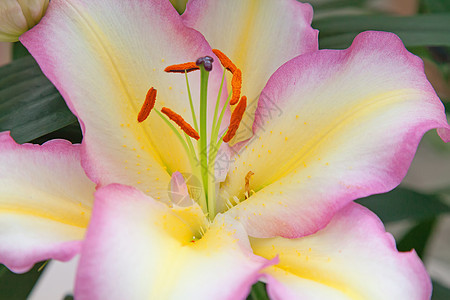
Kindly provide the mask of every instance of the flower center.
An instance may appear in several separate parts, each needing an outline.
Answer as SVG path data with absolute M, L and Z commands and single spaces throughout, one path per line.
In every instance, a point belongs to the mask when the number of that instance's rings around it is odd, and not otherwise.
M 153 109 L 157 114 L 175 134 L 182 145 L 189 158 L 191 167 L 196 177 L 201 178 L 202 191 L 198 201 L 204 213 L 208 215 L 209 219 L 213 220 L 216 214 L 216 205 L 218 182 L 215 176 L 215 167 L 218 151 L 223 142 L 227 143 L 231 141 L 236 134 L 247 106 L 247 99 L 245 95 L 241 97 L 242 73 L 231 61 L 226 55 L 217 49 L 213 49 L 214 54 L 218 57 L 224 68 L 222 79 L 216 102 L 212 125 L 210 129 L 209 145 L 208 146 L 207 109 L 208 99 L 207 95 L 209 74 L 213 67 L 213 58 L 208 56 L 201 57 L 195 62 L 188 62 L 166 67 L 165 71 L 171 73 L 181 73 L 185 74 L 191 112 L 193 121 L 192 125 L 185 121 L 183 117 L 169 108 L 164 107 L 160 110 L 154 109 L 157 92 L 155 88 L 150 88 L 137 118 L 139 123 L 144 122 Z M 187 73 L 200 70 L 200 101 L 199 124 L 198 123 L 190 91 L 189 82 Z M 220 111 L 220 100 L 227 70 L 233 74 L 231 84 L 232 90 Z M 225 132 L 219 132 L 224 114 L 228 104 L 232 108 L 232 112 L 229 125 Z M 249 181 L 252 174 L 245 177 L 246 190 L 249 189 Z M 181 133 L 173 124 L 179 125 Z M 197 143 L 196 148 L 193 143 Z

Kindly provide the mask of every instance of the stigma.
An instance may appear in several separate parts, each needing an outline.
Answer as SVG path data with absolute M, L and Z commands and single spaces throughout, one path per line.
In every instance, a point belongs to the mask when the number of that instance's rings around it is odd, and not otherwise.
M 202 66 L 206 69 L 205 70 L 209 72 L 212 71 L 212 67 L 213 67 L 212 63 L 214 62 L 213 58 L 209 56 L 206 56 L 198 58 L 195 64 L 198 66 L 204 65 Z

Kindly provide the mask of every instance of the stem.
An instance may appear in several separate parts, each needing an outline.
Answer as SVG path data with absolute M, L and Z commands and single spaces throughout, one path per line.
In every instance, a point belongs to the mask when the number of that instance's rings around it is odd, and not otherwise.
M 207 172 L 209 172 L 208 181 L 208 215 L 211 221 L 212 220 L 213 220 L 215 216 L 215 202 L 217 198 L 216 195 L 216 188 L 215 171 L 214 158 L 213 163 L 212 163 L 208 165 L 208 169 Z M 215 153 L 214 156 L 215 158 Z
M 214 114 L 213 123 L 213 129 L 215 128 L 217 120 L 218 113 L 222 91 L 225 78 L 225 74 L 226 70 L 225 68 L 224 70 L 220 87 L 216 102 L 215 110 Z
M 209 195 L 208 192 L 208 165 L 207 132 L 207 94 L 208 84 L 209 72 L 204 69 L 203 63 L 200 67 L 201 74 L 200 95 L 200 137 L 199 149 L 200 163 L 202 178 L 204 186 L 205 195 Z M 209 205 L 209 200 L 207 196 L 207 205 Z M 210 218 L 212 217 L 210 213 Z
M 191 165 L 191 167 L 195 177 L 200 178 L 201 176 L 201 170 L 199 169 L 197 156 L 195 152 L 195 149 L 192 142 L 190 137 L 185 133 L 185 138 L 187 143 L 190 150 L 193 155 L 188 157 Z M 200 193 L 199 205 L 201 206 L 205 214 L 208 213 L 206 196 L 204 193 Z M 203 185 L 203 181 L 201 181 L 202 186 L 202 190 L 204 188 Z
M 155 109 L 155 111 L 158 115 L 169 127 L 176 135 L 183 146 L 186 152 L 190 162 L 192 170 L 195 172 L 195 176 L 200 176 L 200 172 L 198 166 L 196 165 L 197 159 L 196 161 L 197 156 L 196 155 L 195 150 L 190 137 L 185 134 L 185 141 L 179 131 L 176 128 L 162 113 Z M 208 211 L 207 206 L 207 202 L 205 194 L 200 193 L 199 203 L 205 213 L 209 212 Z
M 210 155 L 208 165 L 208 173 L 209 171 L 208 184 L 208 210 L 210 218 L 215 218 L 215 201 L 217 198 L 216 191 L 215 168 L 215 163 L 218 152 L 221 145 L 223 141 L 223 136 L 227 133 L 225 132 L 220 138 L 218 142 L 214 145 L 213 140 L 211 143 L 209 154 Z
M 192 154 L 188 146 L 183 138 L 179 132 L 173 125 L 162 113 L 155 109 L 154 111 L 158 114 L 161 118 L 169 127 L 175 134 L 178 138 L 180 142 L 184 148 L 188 157 L 191 157 Z M 193 154 L 195 155 L 195 151 Z
M 191 112 L 193 120 L 195 130 L 198 132 L 198 125 L 196 117 L 195 110 L 194 108 L 191 94 L 189 82 L 186 70 L 185 72 L 185 76 L 186 80 L 187 89 L 189 100 Z
M 213 124 L 213 128 L 211 138 L 211 143 L 215 143 L 217 142 L 217 138 L 219 133 L 220 127 L 226 108 L 228 105 L 232 94 L 231 91 L 221 111 L 221 113 L 218 120 L 216 124 Z

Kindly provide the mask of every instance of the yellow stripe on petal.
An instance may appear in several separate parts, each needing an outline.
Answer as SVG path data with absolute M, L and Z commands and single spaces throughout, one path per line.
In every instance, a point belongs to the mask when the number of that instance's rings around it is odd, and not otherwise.
M 186 61 L 193 61 L 201 56 L 212 55 L 211 49 L 201 34 L 185 26 L 169 2 L 163 1 L 133 1 L 124 6 L 122 1 L 76 1 L 52 0 L 44 20 L 23 36 L 22 41 L 37 60 L 44 72 L 60 90 L 71 110 L 77 115 L 83 128 L 84 158 L 84 168 L 91 179 L 101 186 L 113 183 L 120 183 L 136 187 L 156 199 L 165 202 L 170 202 L 167 192 L 171 174 L 176 171 L 192 173 L 188 157 L 174 132 L 152 111 L 146 119 L 139 123 L 137 119 L 150 86 L 158 90 L 155 109 L 159 110 L 164 106 L 170 107 L 192 124 L 185 78 L 164 72 L 167 66 Z M 216 66 L 211 73 L 210 95 L 217 95 L 221 72 Z M 198 86 L 199 78 L 194 73 L 190 78 L 191 87 Z M 197 99 L 199 95 L 198 89 L 192 88 L 192 98 Z
M 271 292 L 278 295 L 284 295 L 283 299 L 289 299 L 288 294 L 295 295 L 300 298 L 313 299 L 356 299 L 360 300 L 397 299 L 412 299 L 416 300 L 429 299 L 431 292 L 430 280 L 422 263 L 414 252 L 400 253 L 396 249 L 394 240 L 390 234 L 386 233 L 380 220 L 369 210 L 357 204 L 352 203 L 339 211 L 325 228 L 311 235 L 295 239 L 286 239 L 281 237 L 264 239 L 251 238 L 250 240 L 254 253 L 268 259 L 279 256 L 279 264 L 262 271 L 275 279 L 268 278 L 268 287 Z
M 396 35 L 380 32 L 367 32 L 358 35 L 350 48 L 345 50 L 323 50 L 299 56 L 280 67 L 270 80 L 261 95 L 254 128 L 256 134 L 235 157 L 222 190 L 221 209 L 226 210 L 227 200 L 236 197 L 242 202 L 232 209 L 232 214 L 244 223 L 251 236 L 264 237 L 282 236 L 287 237 L 299 237 L 316 231 L 325 226 L 336 211 L 354 199 L 388 191 L 398 185 L 405 175 L 422 135 L 432 128 L 448 128 L 443 107 L 426 78 L 421 60 L 409 53 Z M 242 182 L 249 171 L 254 172 L 249 189 L 255 192 L 245 202 L 245 190 Z
M 92 218 L 87 234 L 77 276 L 75 291 L 75 298 L 102 298 L 112 294 L 118 299 L 183 299 L 187 297 L 199 299 L 240 299 L 244 297 L 252 284 L 260 277 L 259 271 L 268 264 L 266 260 L 254 255 L 251 251 L 247 235 L 240 224 L 224 215 L 218 215 L 210 226 L 201 232 L 202 236 L 198 239 L 190 237 L 193 228 L 206 220 L 197 204 L 190 208 L 171 208 L 146 196 L 142 193 L 130 187 L 118 185 L 110 185 L 99 190 L 96 195 Z
M 228 56 L 231 60 L 242 72 L 242 94 L 249 98 L 249 105 L 243 120 L 243 126 L 240 127 L 236 136 L 232 141 L 233 143 L 247 139 L 252 136 L 252 126 L 259 96 L 267 81 L 273 72 L 284 63 L 300 54 L 317 50 L 317 32 L 311 28 L 312 10 L 311 5 L 288 0 L 277 1 L 265 0 L 229 0 L 225 1 L 217 0 L 195 0 L 189 2 L 186 10 L 182 17 L 187 25 L 201 32 L 213 48 L 218 49 Z M 231 76 L 227 76 L 228 80 L 228 90 L 231 90 Z
M 65 261 L 72 258 L 80 250 L 80 241 L 83 237 L 90 219 L 95 185 L 87 178 L 81 166 L 80 145 L 73 145 L 66 141 L 56 140 L 48 142 L 43 145 L 33 145 L 29 144 L 19 145 L 14 142 L 7 132 L 0 133 L 0 262 L 15 272 L 25 272 L 40 260 L 55 259 Z
M 269 267 L 267 272 L 276 278 L 281 277 L 285 277 L 287 281 L 289 276 L 295 276 L 297 281 L 301 278 L 301 280 L 310 280 L 330 288 L 338 291 L 338 294 L 343 294 L 349 299 L 360 300 L 365 299 L 341 278 L 339 274 L 328 272 L 327 267 L 331 261 L 331 257 L 324 254 L 312 248 L 293 248 L 287 239 L 277 238 L 279 239 L 273 239 L 273 242 L 255 239 L 251 239 L 252 246 L 255 254 L 270 259 L 278 256 L 280 262 L 275 266 Z

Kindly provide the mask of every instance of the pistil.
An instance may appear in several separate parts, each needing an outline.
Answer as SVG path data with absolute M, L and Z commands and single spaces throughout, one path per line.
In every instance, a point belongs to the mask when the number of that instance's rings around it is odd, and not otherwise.
M 205 193 L 207 196 L 208 213 L 211 215 L 214 215 L 214 205 L 212 199 L 208 199 L 208 189 L 210 188 L 208 184 L 209 180 L 208 175 L 210 176 L 213 174 L 208 174 L 208 159 L 207 138 L 206 140 L 207 132 L 207 93 L 208 85 L 209 73 L 212 69 L 212 63 L 213 61 L 211 57 L 208 56 L 200 58 L 196 61 L 196 65 L 200 67 L 200 134 L 203 138 L 200 140 L 199 147 L 200 164 L 201 168 L 202 180 L 204 188 Z

